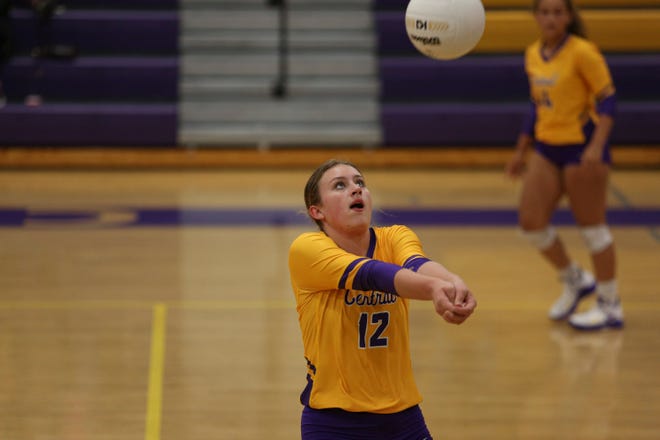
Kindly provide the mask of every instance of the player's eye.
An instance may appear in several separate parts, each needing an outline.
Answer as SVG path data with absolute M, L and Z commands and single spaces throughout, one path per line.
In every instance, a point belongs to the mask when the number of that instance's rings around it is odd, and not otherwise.
M 339 181 L 335 183 L 334 188 L 337 189 L 344 189 L 345 187 L 345 183 L 341 181 Z

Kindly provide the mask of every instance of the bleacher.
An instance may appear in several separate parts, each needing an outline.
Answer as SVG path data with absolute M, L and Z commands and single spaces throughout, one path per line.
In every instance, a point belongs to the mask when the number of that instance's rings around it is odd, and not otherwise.
M 0 109 L 0 146 L 181 147 L 181 68 L 179 47 L 182 33 L 179 0 L 60 0 L 60 8 L 46 26 L 41 26 L 25 0 L 15 0 L 12 15 L 15 55 L 2 75 L 9 103 Z M 408 40 L 404 26 L 405 0 L 372 0 L 378 55 L 378 79 L 380 86 L 380 122 L 383 147 L 489 147 L 512 146 L 528 107 L 528 88 L 523 66 L 523 49 L 536 38 L 536 26 L 529 10 L 532 0 L 484 0 L 487 15 L 485 35 L 472 53 L 455 61 L 434 61 L 419 54 Z M 619 110 L 612 139 L 614 145 L 660 146 L 660 46 L 660 0 L 577 0 L 591 38 L 598 44 L 608 60 L 618 92 Z M 74 48 L 77 53 L 71 57 L 33 56 L 34 50 L 44 45 Z M 35 106 L 25 105 L 29 95 L 39 95 L 44 102 Z M 276 102 L 262 109 L 283 117 Z
M 381 118 L 386 146 L 440 146 L 451 145 L 466 146 L 511 145 L 515 140 L 528 107 L 528 87 L 523 65 L 524 48 L 537 37 L 537 29 L 530 12 L 531 0 L 485 0 L 486 28 L 482 39 L 473 52 L 461 59 L 450 61 L 431 60 L 419 54 L 409 41 L 402 23 L 407 2 L 392 0 L 376 0 L 374 5 L 379 46 L 381 87 Z M 620 145 L 660 145 L 660 129 L 656 126 L 660 118 L 660 0 L 577 0 L 591 40 L 596 42 L 606 56 L 618 92 L 619 110 L 611 142 Z
M 14 54 L 3 75 L 8 104 L 0 110 L 0 143 L 4 145 L 93 146 L 166 146 L 176 144 L 178 79 L 178 0 L 73 0 L 61 1 L 52 18 L 43 24 L 25 1 L 16 0 L 11 14 Z M 33 98 L 32 105 L 26 105 L 26 97 Z

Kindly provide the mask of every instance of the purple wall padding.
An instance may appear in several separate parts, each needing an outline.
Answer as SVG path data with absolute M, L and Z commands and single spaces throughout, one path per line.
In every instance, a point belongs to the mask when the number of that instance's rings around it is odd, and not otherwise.
M 382 55 L 408 55 L 419 54 L 408 38 L 405 27 L 405 15 L 403 11 L 377 11 L 375 14 L 375 26 L 377 34 L 377 38 L 378 52 Z
M 177 0 L 68 0 L 61 3 L 66 7 L 61 14 L 56 14 L 46 26 L 39 26 L 33 11 L 17 3 L 11 14 L 15 55 L 3 72 L 4 87 L 11 103 L 0 109 L 0 145 L 45 146 L 174 146 L 177 142 L 178 57 L 179 17 Z M 70 59 L 32 58 L 28 56 L 36 46 L 73 45 L 77 50 L 77 55 Z M 42 95 L 44 104 L 36 107 L 23 105 L 25 97 L 32 94 Z
M 467 56 L 453 61 L 439 61 L 424 57 L 383 57 L 380 61 L 381 96 L 384 101 L 412 101 L 451 100 L 457 99 L 470 101 L 515 100 L 527 100 L 529 96 L 527 78 L 525 74 L 523 55 L 493 55 L 491 56 Z M 617 91 L 619 100 L 660 100 L 660 54 L 632 54 L 630 55 L 607 55 L 607 59 Z
M 616 89 L 619 101 L 632 100 L 660 101 L 660 54 L 636 54 L 618 54 L 617 55 L 607 54 L 605 56 L 608 62 Z
M 179 0 L 65 0 L 64 2 L 68 8 L 104 8 L 127 9 L 135 8 L 136 9 L 177 9 L 179 4 Z
M 512 145 L 520 128 L 525 112 L 528 108 L 527 104 L 507 104 L 503 103 L 485 104 L 443 103 L 417 104 L 383 104 L 381 108 L 381 119 L 383 126 L 385 144 L 389 146 L 495 145 Z
M 523 65 L 523 59 L 519 56 L 494 56 L 492 57 L 467 57 L 450 61 L 439 61 L 423 57 L 389 57 L 381 58 L 380 63 L 381 97 L 383 101 L 416 101 L 459 100 L 463 101 L 528 100 L 528 87 Z
M 29 53 L 37 44 L 59 44 L 75 46 L 81 54 L 115 53 L 128 54 L 175 54 L 178 49 L 179 23 L 177 11 L 92 10 L 68 10 L 64 13 L 53 18 L 50 24 L 42 32 L 42 36 L 38 37 L 37 23 L 31 10 L 12 10 L 12 24 L 13 42 L 16 53 Z
M 20 101 L 29 94 L 39 94 L 51 101 L 88 101 L 95 100 L 124 101 L 173 101 L 177 100 L 178 80 L 178 61 L 176 57 L 90 57 L 78 58 L 71 61 L 43 60 L 39 62 L 30 57 L 17 57 L 5 69 L 4 81 L 5 90 L 10 101 Z
M 177 118 L 176 104 L 152 104 L 148 105 L 110 104 L 85 105 L 79 104 L 48 104 L 38 107 L 29 107 L 19 104 L 10 104 L 0 109 L 0 145 L 23 146 L 41 145 L 54 146 L 176 146 Z
M 527 104 L 510 103 L 476 104 L 449 104 L 445 103 L 417 104 L 382 104 L 381 113 L 385 145 L 392 146 L 493 145 L 514 145 L 527 109 Z M 660 129 L 657 124 L 660 119 L 660 102 L 650 102 L 648 103 L 621 103 L 611 139 L 613 144 L 660 144 Z
M 98 9 L 104 8 L 109 9 L 177 9 L 179 5 L 179 0 L 64 0 L 60 2 L 68 8 L 75 8 Z M 25 8 L 27 0 L 13 0 L 12 3 L 16 8 Z
M 651 102 L 620 102 L 618 105 L 618 112 L 612 134 L 611 140 L 613 144 L 660 144 L 660 101 L 653 101 Z

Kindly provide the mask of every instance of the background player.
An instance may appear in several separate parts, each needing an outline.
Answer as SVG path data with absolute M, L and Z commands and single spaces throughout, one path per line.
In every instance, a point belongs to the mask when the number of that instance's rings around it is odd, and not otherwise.
M 308 367 L 307 386 L 303 392 L 302 439 L 333 439 L 418 440 L 431 438 L 419 406 L 421 398 L 413 377 L 410 355 L 408 327 L 408 299 L 432 300 L 435 310 L 448 322 L 460 324 L 470 316 L 476 306 L 476 300 L 461 278 L 425 256 L 417 236 L 405 226 L 371 227 L 372 199 L 361 172 L 351 163 L 332 160 L 320 166 L 310 177 L 305 188 L 305 201 L 308 214 L 319 225 L 320 231 L 300 235 L 290 246 L 289 266 Z
M 535 0 L 533 4 L 533 12 L 542 37 L 526 49 L 525 66 L 529 80 L 532 103 L 529 122 L 518 140 L 515 153 L 507 167 L 509 176 L 519 176 L 522 172 L 526 149 L 533 144 L 536 150 L 531 154 L 525 175 L 519 209 L 519 222 L 524 234 L 559 272 L 564 285 L 562 294 L 549 311 L 550 319 L 560 320 L 569 317 L 570 324 L 579 329 L 592 329 L 623 326 L 623 314 L 619 299 L 615 274 L 615 248 L 606 220 L 606 196 L 610 159 L 608 140 L 612 128 L 615 111 L 615 89 L 605 60 L 595 45 L 586 39 L 581 19 L 571 0 Z M 562 242 L 549 222 L 563 193 L 567 194 L 572 212 L 591 253 L 597 284 L 591 274 L 579 268 L 569 257 Z M 598 303 L 587 312 L 572 315 L 579 300 L 596 289 Z

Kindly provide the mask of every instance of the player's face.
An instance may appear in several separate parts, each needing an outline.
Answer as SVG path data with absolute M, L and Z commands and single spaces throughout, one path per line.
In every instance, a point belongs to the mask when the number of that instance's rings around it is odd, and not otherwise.
M 541 32 L 542 39 L 547 43 L 558 43 L 565 35 L 572 18 L 571 14 L 564 0 L 541 0 L 537 8 L 534 13 L 536 20 Z
M 372 202 L 370 193 L 366 186 L 363 176 L 354 167 L 342 164 L 329 169 L 319 181 L 319 186 L 321 205 L 316 207 L 321 215 L 325 226 L 337 230 L 345 230 L 364 229 L 369 227 L 371 222 Z

